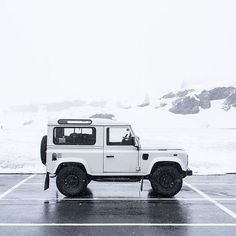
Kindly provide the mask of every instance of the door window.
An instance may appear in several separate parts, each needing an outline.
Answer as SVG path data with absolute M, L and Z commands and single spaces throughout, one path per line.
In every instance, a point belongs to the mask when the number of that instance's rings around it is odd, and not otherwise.
M 133 136 L 131 131 L 130 128 L 126 127 L 110 127 L 112 128 L 107 128 L 107 145 L 133 145 Z

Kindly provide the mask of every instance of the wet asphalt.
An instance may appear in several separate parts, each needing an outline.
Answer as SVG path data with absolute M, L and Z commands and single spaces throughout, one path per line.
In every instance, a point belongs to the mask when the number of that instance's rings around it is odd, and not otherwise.
M 182 189 L 174 198 L 168 199 L 157 196 L 152 192 L 151 187 L 148 181 L 144 181 L 143 192 L 140 191 L 140 183 L 136 182 L 131 183 L 103 182 L 91 182 L 83 195 L 79 198 L 67 198 L 58 192 L 55 185 L 55 178 L 51 180 L 49 190 L 43 192 L 44 175 L 32 175 L 0 174 L 0 235 L 100 235 L 219 235 L 236 235 L 236 175 L 210 176 L 193 176 L 185 178 L 186 182 Z

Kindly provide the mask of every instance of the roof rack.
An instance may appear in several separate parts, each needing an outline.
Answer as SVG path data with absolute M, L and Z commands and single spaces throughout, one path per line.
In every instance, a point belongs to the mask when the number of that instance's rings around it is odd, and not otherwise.
M 58 122 L 58 124 L 71 124 L 84 125 L 88 125 L 92 124 L 92 120 L 90 119 L 59 119 Z

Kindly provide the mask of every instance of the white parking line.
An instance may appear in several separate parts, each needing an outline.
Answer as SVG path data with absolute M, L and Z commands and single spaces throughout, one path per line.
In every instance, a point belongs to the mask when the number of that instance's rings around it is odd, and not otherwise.
M 215 186 L 235 186 L 236 184 L 236 183 L 190 183 L 196 186 L 197 185 L 198 185 L 202 186 L 200 185 L 205 186 L 212 186 L 210 185 Z
M 223 205 L 212 198 L 210 197 L 206 194 L 192 185 L 193 184 L 190 184 L 185 181 L 185 185 L 186 185 L 193 190 L 206 199 L 214 204 L 219 208 L 229 215 L 236 220 L 236 214 L 232 211 L 224 206 Z
M 21 181 L 17 184 L 12 187 L 5 192 L 0 195 L 0 200 L 1 200 L 7 195 L 20 186 L 28 180 L 34 177 L 36 175 L 31 175 L 29 176 L 23 180 Z
M 218 223 L 220 224 L 214 223 L 164 223 L 0 223 L 0 227 L 141 227 L 191 227 L 236 227 L 236 223 Z

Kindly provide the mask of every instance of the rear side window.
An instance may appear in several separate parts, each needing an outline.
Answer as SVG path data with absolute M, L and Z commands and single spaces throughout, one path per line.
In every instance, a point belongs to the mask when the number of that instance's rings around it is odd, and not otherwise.
M 93 127 L 87 127 L 89 128 L 83 127 L 57 127 L 55 128 L 54 129 L 54 133 L 53 140 L 54 144 L 59 145 L 94 145 L 96 142 L 96 129 Z

